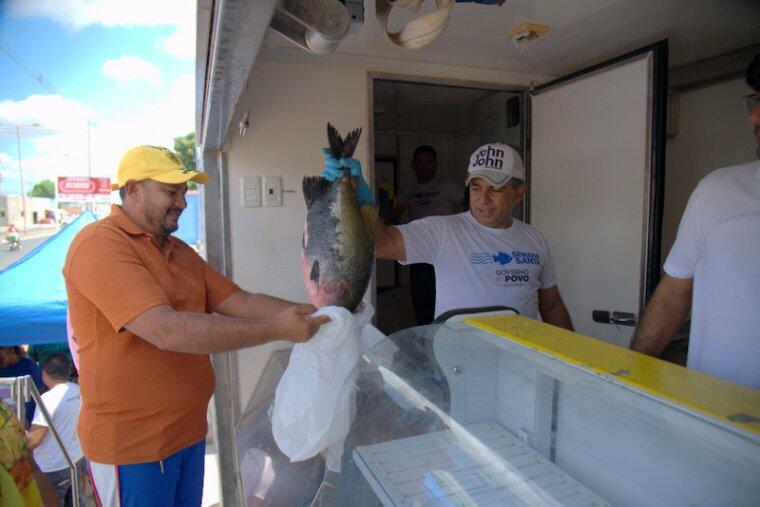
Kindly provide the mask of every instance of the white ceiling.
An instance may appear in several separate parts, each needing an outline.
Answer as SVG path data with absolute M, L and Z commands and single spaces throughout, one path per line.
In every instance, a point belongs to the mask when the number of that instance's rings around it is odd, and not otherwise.
M 450 24 L 444 34 L 431 44 L 417 51 L 403 50 L 393 46 L 385 37 L 374 14 L 374 0 L 365 0 L 365 21 L 358 34 L 347 36 L 336 52 L 353 56 L 366 56 L 552 75 L 561 75 L 613 57 L 664 38 L 669 38 L 671 67 L 714 56 L 760 42 L 760 0 L 509 0 L 501 7 L 472 4 L 456 4 Z M 518 50 L 506 35 L 507 28 L 522 22 L 531 22 L 549 25 L 551 31 L 545 36 L 530 42 L 524 50 Z M 293 47 L 289 42 L 271 33 L 264 44 L 270 48 Z M 398 29 L 409 15 L 395 8 L 391 18 L 391 29 Z M 426 0 L 423 11 L 431 9 L 435 0 Z

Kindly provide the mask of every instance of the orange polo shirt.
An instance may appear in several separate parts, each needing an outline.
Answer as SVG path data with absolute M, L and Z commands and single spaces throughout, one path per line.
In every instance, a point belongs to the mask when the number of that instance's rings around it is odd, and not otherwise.
M 152 307 L 167 304 L 180 311 L 208 312 L 239 289 L 180 240 L 169 236 L 160 249 L 152 235 L 145 232 L 129 218 L 120 206 L 114 205 L 110 216 L 83 228 L 70 246 L 64 268 L 71 321 L 79 349 L 82 407 L 79 420 L 79 435 L 83 452 L 88 459 L 105 464 L 130 464 L 160 460 L 205 438 L 207 430 L 206 415 L 207 406 L 214 389 L 214 376 L 209 356 L 164 351 L 123 328 L 126 323 Z

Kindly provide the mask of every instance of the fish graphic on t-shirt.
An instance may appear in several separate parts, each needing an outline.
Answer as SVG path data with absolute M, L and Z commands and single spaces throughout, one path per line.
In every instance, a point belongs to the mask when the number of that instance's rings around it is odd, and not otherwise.
M 512 261 L 512 257 L 508 254 L 504 252 L 499 252 L 498 254 L 493 256 L 493 261 L 502 265 L 506 265 Z

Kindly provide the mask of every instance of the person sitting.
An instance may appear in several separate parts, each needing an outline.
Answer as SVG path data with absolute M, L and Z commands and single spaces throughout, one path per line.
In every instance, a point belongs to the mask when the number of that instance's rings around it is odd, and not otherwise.
M 80 476 L 84 467 L 83 455 L 77 433 L 77 428 L 81 403 L 81 397 L 78 385 L 70 381 L 72 370 L 72 364 L 65 355 L 58 353 L 48 355 L 42 365 L 42 378 L 49 390 L 40 397 L 52 421 L 71 460 L 79 470 Z M 54 487 L 62 505 L 71 505 L 73 493 L 69 467 L 63 453 L 50 430 L 48 421 L 44 418 L 41 410 L 37 410 L 30 429 L 27 433 L 30 448 L 34 450 L 34 457 L 40 468 Z M 84 505 L 80 489 L 79 493 L 80 505 Z

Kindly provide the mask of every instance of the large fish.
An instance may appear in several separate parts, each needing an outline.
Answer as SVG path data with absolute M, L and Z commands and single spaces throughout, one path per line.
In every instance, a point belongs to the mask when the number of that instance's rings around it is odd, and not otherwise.
M 308 212 L 303 236 L 301 265 L 305 284 L 312 304 L 318 308 L 325 306 L 340 306 L 354 312 L 361 301 L 368 284 L 374 260 L 374 243 L 372 233 L 373 208 L 367 205 L 361 211 L 356 199 L 357 177 L 351 177 L 348 168 L 343 168 L 343 176 L 330 181 L 322 177 L 304 177 L 303 190 Z M 344 140 L 333 126 L 327 124 L 328 141 L 332 156 L 337 159 L 352 157 L 359 139 L 361 128 L 349 133 Z

